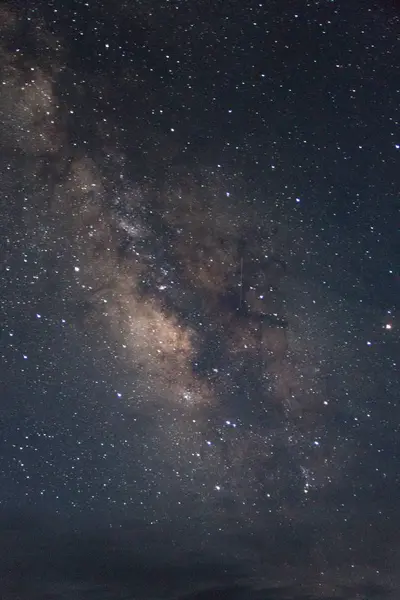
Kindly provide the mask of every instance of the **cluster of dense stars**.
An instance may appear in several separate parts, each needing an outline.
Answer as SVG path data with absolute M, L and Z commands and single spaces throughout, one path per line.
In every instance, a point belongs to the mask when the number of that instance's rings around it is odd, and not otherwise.
M 320 579 L 329 568 L 347 564 L 362 579 L 368 566 L 376 576 L 381 572 L 366 551 L 390 529 L 398 486 L 398 393 L 395 223 L 395 163 L 399 149 L 395 101 L 389 85 L 396 18 L 378 7 L 359 7 L 357 18 L 336 2 L 291 2 L 285 7 L 248 2 L 223 4 L 203 14 L 203 3 L 181 5 L 152 2 L 71 6 L 53 0 L 21 11 L 8 3 L 0 3 L 1 275 L 1 401 L 0 507 L 123 530 L 128 519 L 171 533 L 174 545 L 194 552 L 212 547 L 217 555 L 241 561 L 264 561 L 278 539 L 286 563 L 301 560 L 288 531 L 298 540 Z M 386 560 L 392 542 L 389 534 L 380 549 Z

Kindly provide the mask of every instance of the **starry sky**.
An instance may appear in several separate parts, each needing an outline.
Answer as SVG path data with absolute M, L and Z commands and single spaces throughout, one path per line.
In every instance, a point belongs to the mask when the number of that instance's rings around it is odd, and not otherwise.
M 29 3 L 0 1 L 0 248 L 1 264 L 0 329 L 0 590 L 3 600 L 148 600 L 378 600 L 399 598 L 400 524 L 398 516 L 400 442 L 398 305 L 399 287 L 399 102 L 398 41 L 400 18 L 395 2 L 351 0 L 224 1 L 182 0 L 82 1 L 40 0 Z

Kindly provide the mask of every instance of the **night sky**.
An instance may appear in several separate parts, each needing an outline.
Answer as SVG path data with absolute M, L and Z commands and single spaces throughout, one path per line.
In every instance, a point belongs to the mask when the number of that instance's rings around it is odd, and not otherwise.
M 271 0 L 258 1 L 152 0 L 38 1 L 0 3 L 0 420 L 0 593 L 2 600 L 398 600 L 400 592 L 400 492 L 399 315 L 399 59 L 400 10 L 393 1 Z

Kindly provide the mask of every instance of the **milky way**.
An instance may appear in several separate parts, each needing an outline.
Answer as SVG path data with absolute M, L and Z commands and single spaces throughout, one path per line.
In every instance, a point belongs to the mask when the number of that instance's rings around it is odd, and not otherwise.
M 393 365 L 377 366 L 383 344 L 393 341 L 394 307 L 377 308 L 352 285 L 353 299 L 339 287 L 349 275 L 337 267 L 340 256 L 335 247 L 326 252 L 323 216 L 303 217 L 303 199 L 283 185 L 279 197 L 252 183 L 241 172 L 210 159 L 210 152 L 185 162 L 181 154 L 187 150 L 176 133 L 177 123 L 164 130 L 149 127 L 139 111 L 140 126 L 123 125 L 128 105 L 106 111 L 115 98 L 113 86 L 103 73 L 79 76 L 71 66 L 66 41 L 48 30 L 40 20 L 27 31 L 27 44 L 35 48 L 31 55 L 17 48 L 20 31 L 17 13 L 2 7 L 0 134 L 2 142 L 2 258 L 5 276 L 13 280 L 15 250 L 34 267 L 31 279 L 18 279 L 19 292 L 5 291 L 2 312 L 5 323 L 11 307 L 19 306 L 40 320 L 40 299 L 45 297 L 49 322 L 63 326 L 67 342 L 99 373 L 96 385 L 101 388 L 101 372 L 105 373 L 102 399 L 82 397 L 62 409 L 73 414 L 97 409 L 100 416 L 87 426 L 97 432 L 117 420 L 115 439 L 125 440 L 110 471 L 110 486 L 115 488 L 112 513 L 129 518 L 136 487 L 141 487 L 133 513 L 148 524 L 179 523 L 183 514 L 201 541 L 232 526 L 237 535 L 246 530 L 256 541 L 259 527 L 317 523 L 330 528 L 333 546 L 340 545 L 334 524 L 343 517 L 336 499 L 376 439 L 371 432 L 370 442 L 359 441 L 358 428 L 362 422 L 368 430 L 375 399 L 384 386 L 389 399 L 395 396 L 388 371 Z M 135 94 L 139 84 L 126 73 L 115 83 Z M 26 411 L 35 420 L 48 400 L 44 394 L 40 407 L 27 406 Z M 329 552 L 316 544 L 319 564 L 325 565 Z M 85 102 L 95 96 L 99 107 L 91 117 Z M 66 348 L 62 363 L 66 371 L 74 351 Z M 89 513 L 98 497 L 83 494 Z M 15 341 L 12 351 L 21 353 L 29 364 L 29 350 L 20 350 Z M 231 549 L 234 556 L 248 552 L 239 543 Z M 14 336 L 9 320 L 3 331 Z M 192 549 L 204 542 L 185 541 Z M 137 128 L 144 139 L 132 139 Z M 271 177 L 278 161 L 272 160 Z M 27 290 L 37 299 L 29 302 Z
M 111 150 L 114 141 L 110 139 L 97 160 L 70 142 L 66 121 L 73 121 L 75 111 L 58 100 L 53 75 L 39 65 L 8 57 L 2 100 L 3 121 L 9 147 L 24 154 L 36 188 L 21 208 L 27 237 L 51 258 L 59 251 L 59 268 L 48 275 L 79 308 L 82 329 L 90 332 L 99 328 L 125 368 L 131 371 L 127 407 L 153 415 L 155 436 L 162 436 L 162 448 L 172 465 L 188 469 L 195 490 L 204 485 L 205 474 L 215 482 L 214 491 L 224 485 L 231 493 L 235 478 L 246 482 L 246 496 L 268 489 L 268 479 L 282 481 L 281 469 L 273 466 L 274 447 L 281 445 L 295 469 L 299 488 L 315 481 L 318 486 L 328 484 L 343 466 L 334 459 L 338 450 L 325 436 L 331 398 L 326 382 L 335 348 L 342 343 L 330 324 L 340 321 L 339 308 L 322 291 L 302 291 L 292 267 L 300 262 L 292 249 L 298 243 L 306 244 L 299 222 L 292 227 L 272 203 L 259 214 L 245 199 L 250 192 L 240 179 L 204 167 L 183 173 L 171 166 L 164 182 L 135 180 L 125 165 L 124 155 Z M 321 445 L 324 458 L 315 454 L 315 445 Z M 113 177 L 107 175 L 107 161 L 112 163 Z M 9 12 L 10 34 L 14 22 Z M 305 297 L 293 302 L 295 293 Z M 56 70 L 64 69 L 61 61 Z

